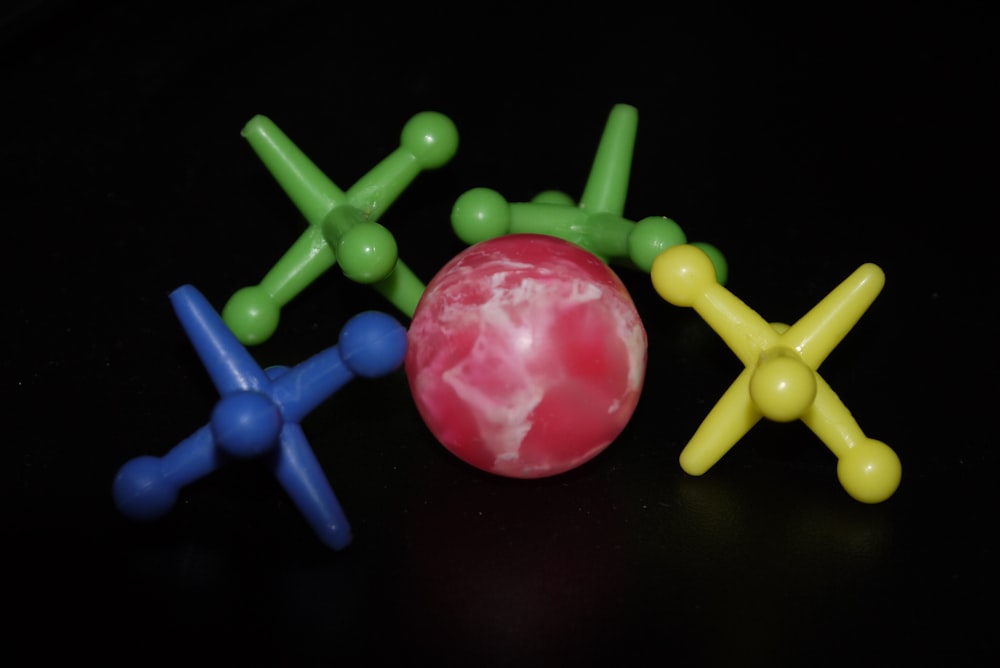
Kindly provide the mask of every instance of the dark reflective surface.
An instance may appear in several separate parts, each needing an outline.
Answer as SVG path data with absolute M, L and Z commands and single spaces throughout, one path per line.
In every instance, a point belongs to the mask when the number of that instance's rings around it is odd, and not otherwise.
M 13 341 L 3 366 L 11 393 L 5 512 L 14 634 L 37 657 L 154 664 L 183 659 L 292 665 L 437 661 L 439 665 L 596 665 L 638 656 L 649 663 L 804 665 L 891 663 L 916 658 L 949 665 L 982 665 L 994 652 L 986 606 L 996 593 L 991 542 L 996 451 L 988 419 L 992 371 L 988 221 L 969 196 L 986 183 L 963 154 L 979 141 L 982 28 L 975 16 L 832 14 L 785 27 L 747 9 L 666 10 L 672 20 L 559 44 L 565 28 L 530 20 L 486 38 L 402 17 L 352 18 L 319 2 L 253 3 L 222 13 L 178 5 L 41 3 L 5 24 L 1 65 L 5 94 L 0 171 Z M 219 308 L 234 290 L 259 280 L 306 226 L 238 133 L 255 113 L 267 114 L 343 189 L 395 148 L 405 120 L 425 108 L 449 114 L 460 129 L 460 152 L 445 168 L 422 175 L 379 221 L 396 235 L 402 258 L 425 281 L 462 247 L 447 223 L 452 202 L 470 187 L 488 186 L 519 202 L 552 188 L 580 197 L 607 114 L 618 101 L 638 107 L 639 127 L 625 216 L 670 215 L 695 239 L 717 244 L 730 260 L 729 289 L 769 320 L 794 322 L 862 262 L 876 261 L 888 275 L 884 292 L 820 370 L 869 435 L 893 446 L 903 462 L 903 483 L 889 502 L 869 507 L 854 501 L 838 486 L 835 458 L 803 424 L 760 423 L 704 477 L 688 477 L 677 466 L 681 448 L 742 366 L 697 315 L 659 300 L 646 276 L 620 268 L 650 334 L 649 365 L 644 397 L 621 438 L 588 465 L 553 479 L 502 480 L 469 468 L 437 445 L 416 413 L 403 375 L 348 385 L 302 425 L 354 528 L 355 542 L 341 554 L 323 549 L 267 470 L 253 461 L 230 466 L 186 489 L 173 513 L 157 523 L 139 526 L 117 515 L 109 491 L 117 467 L 139 454 L 161 454 L 206 422 L 217 395 L 169 308 L 169 291 L 193 283 Z M 296 363 L 329 345 L 350 315 L 389 304 L 333 269 L 287 307 L 275 338 L 251 351 L 261 365 Z

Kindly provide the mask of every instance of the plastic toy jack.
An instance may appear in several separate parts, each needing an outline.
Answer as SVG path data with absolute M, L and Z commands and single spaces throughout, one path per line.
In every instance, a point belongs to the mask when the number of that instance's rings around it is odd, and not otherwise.
M 242 133 L 264 164 L 308 222 L 310 226 L 258 284 L 240 289 L 232 295 L 222 311 L 222 318 L 244 345 L 255 345 L 269 339 L 277 328 L 282 307 L 337 262 L 349 279 L 370 284 L 406 315 L 411 318 L 425 286 L 399 258 L 394 236 L 376 221 L 423 170 L 437 169 L 451 160 L 458 148 L 458 131 L 450 119 L 439 113 L 427 111 L 413 116 L 403 128 L 399 147 L 344 193 L 269 119 L 258 114 L 245 126 Z
M 710 259 L 697 248 L 683 244 L 664 251 L 654 261 L 650 275 L 655 289 L 666 301 L 681 307 L 692 307 L 718 333 L 746 367 L 720 399 L 680 455 L 681 468 L 690 475 L 704 475 L 762 416 L 781 423 L 801 419 L 838 458 L 837 474 L 842 485 L 852 498 L 869 504 L 885 501 L 895 492 L 901 480 L 901 465 L 897 454 L 884 443 L 867 437 L 840 399 L 818 373 L 818 367 L 849 332 L 880 293 L 885 281 L 883 270 L 871 263 L 861 266 L 794 325 L 769 324 L 715 280 Z
M 269 457 L 271 470 L 323 543 L 338 551 L 352 542 L 350 525 L 299 424 L 316 407 L 355 377 L 378 378 L 401 367 L 407 346 L 406 331 L 394 318 L 380 312 L 368 310 L 353 317 L 341 330 L 338 343 L 294 367 L 260 368 L 200 292 L 189 285 L 176 289 L 170 296 L 175 312 L 221 396 L 208 422 L 162 457 L 140 456 L 122 465 L 113 482 L 113 497 L 120 512 L 131 519 L 146 521 L 163 516 L 175 505 L 180 489 L 214 471 L 231 458 Z
M 454 204 L 451 216 L 452 227 L 459 238 L 469 245 L 504 235 L 518 233 L 537 233 L 558 237 L 584 247 L 607 263 L 614 263 L 649 272 L 656 256 L 667 248 L 687 242 L 686 235 L 674 220 L 655 215 L 635 222 L 622 218 L 629 181 L 638 119 L 637 109 L 629 105 L 617 104 L 611 110 L 579 206 L 567 194 L 557 191 L 543 191 L 527 203 L 509 203 L 496 191 L 486 188 L 475 188 L 461 195 Z M 725 284 L 728 277 L 728 268 L 724 257 L 716 247 L 706 243 L 694 243 L 711 257 L 720 283 Z

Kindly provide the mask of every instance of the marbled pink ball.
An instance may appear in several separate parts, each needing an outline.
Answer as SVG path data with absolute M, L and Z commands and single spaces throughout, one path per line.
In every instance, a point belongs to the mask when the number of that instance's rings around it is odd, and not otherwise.
M 647 359 L 647 334 L 629 293 L 614 271 L 590 252 L 556 237 L 517 233 L 471 245 L 445 265 L 429 284 L 417 307 L 410 328 L 405 368 L 415 404 L 431 432 L 449 451 L 472 466 L 499 475 L 516 478 L 538 478 L 566 472 L 594 458 L 618 437 L 634 413 L 644 382 Z

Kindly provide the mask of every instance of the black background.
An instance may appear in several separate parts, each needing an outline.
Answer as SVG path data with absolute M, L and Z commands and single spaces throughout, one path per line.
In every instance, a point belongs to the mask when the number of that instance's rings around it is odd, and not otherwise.
M 994 655 L 996 437 L 990 417 L 996 394 L 995 207 L 978 207 L 976 193 L 995 183 L 995 152 L 987 146 L 996 78 L 986 3 L 908 4 L 772 11 L 748 5 L 660 3 L 639 13 L 626 6 L 574 7 L 549 16 L 511 5 L 397 9 L 288 1 L 231 4 L 23 2 L 6 11 L 0 36 L 0 183 L 10 340 L 3 365 L 9 400 L 5 485 L 8 635 L 36 658 L 156 665 L 173 661 L 279 664 L 598 665 L 611 661 L 693 665 L 887 665 L 915 659 L 941 665 L 986 665 Z M 272 477 L 253 463 L 226 468 L 188 487 L 171 515 L 145 526 L 118 516 L 109 492 L 117 467 L 139 454 L 162 454 L 205 422 L 217 396 L 174 316 L 166 295 L 184 282 L 196 285 L 218 309 L 236 288 L 258 281 L 306 225 L 239 134 L 257 113 L 268 115 L 343 189 L 395 149 L 405 120 L 427 108 L 449 114 L 461 133 L 459 153 L 446 167 L 422 175 L 380 220 L 396 235 L 402 258 L 424 281 L 463 247 L 447 222 L 453 199 L 473 186 L 490 186 L 516 202 L 549 188 L 580 196 L 608 112 L 619 101 L 637 106 L 640 121 L 625 216 L 666 215 L 727 254 L 732 291 L 770 321 L 795 321 L 864 261 L 877 262 L 888 275 L 884 292 L 820 370 L 868 435 L 892 445 L 904 463 L 901 487 L 884 503 L 866 506 L 849 498 L 836 480 L 836 459 L 803 424 L 760 423 L 704 477 L 686 476 L 676 461 L 683 444 L 742 367 L 696 313 L 664 303 L 643 273 L 619 269 L 644 319 L 650 342 L 645 394 L 624 434 L 597 459 L 560 477 L 531 481 L 505 480 L 469 468 L 438 445 L 416 414 L 403 374 L 349 385 L 302 424 L 354 528 L 354 544 L 337 554 L 321 546 Z M 293 364 L 331 344 L 350 315 L 389 303 L 333 270 L 289 304 L 276 336 L 251 351 L 262 365 Z

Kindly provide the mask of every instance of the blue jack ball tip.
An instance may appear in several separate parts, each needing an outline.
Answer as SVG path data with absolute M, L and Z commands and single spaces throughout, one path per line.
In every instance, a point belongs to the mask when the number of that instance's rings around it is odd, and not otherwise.
M 152 456 L 140 456 L 126 462 L 119 470 L 113 482 L 112 492 L 116 506 L 123 515 L 137 521 L 147 521 L 159 518 L 173 508 L 177 499 L 177 490 L 163 478 L 160 459 Z
M 403 363 L 407 348 L 407 331 L 395 318 L 378 311 L 365 311 L 351 318 L 341 330 L 338 346 L 343 362 L 358 376 L 372 378 L 386 375 L 398 369 Z

